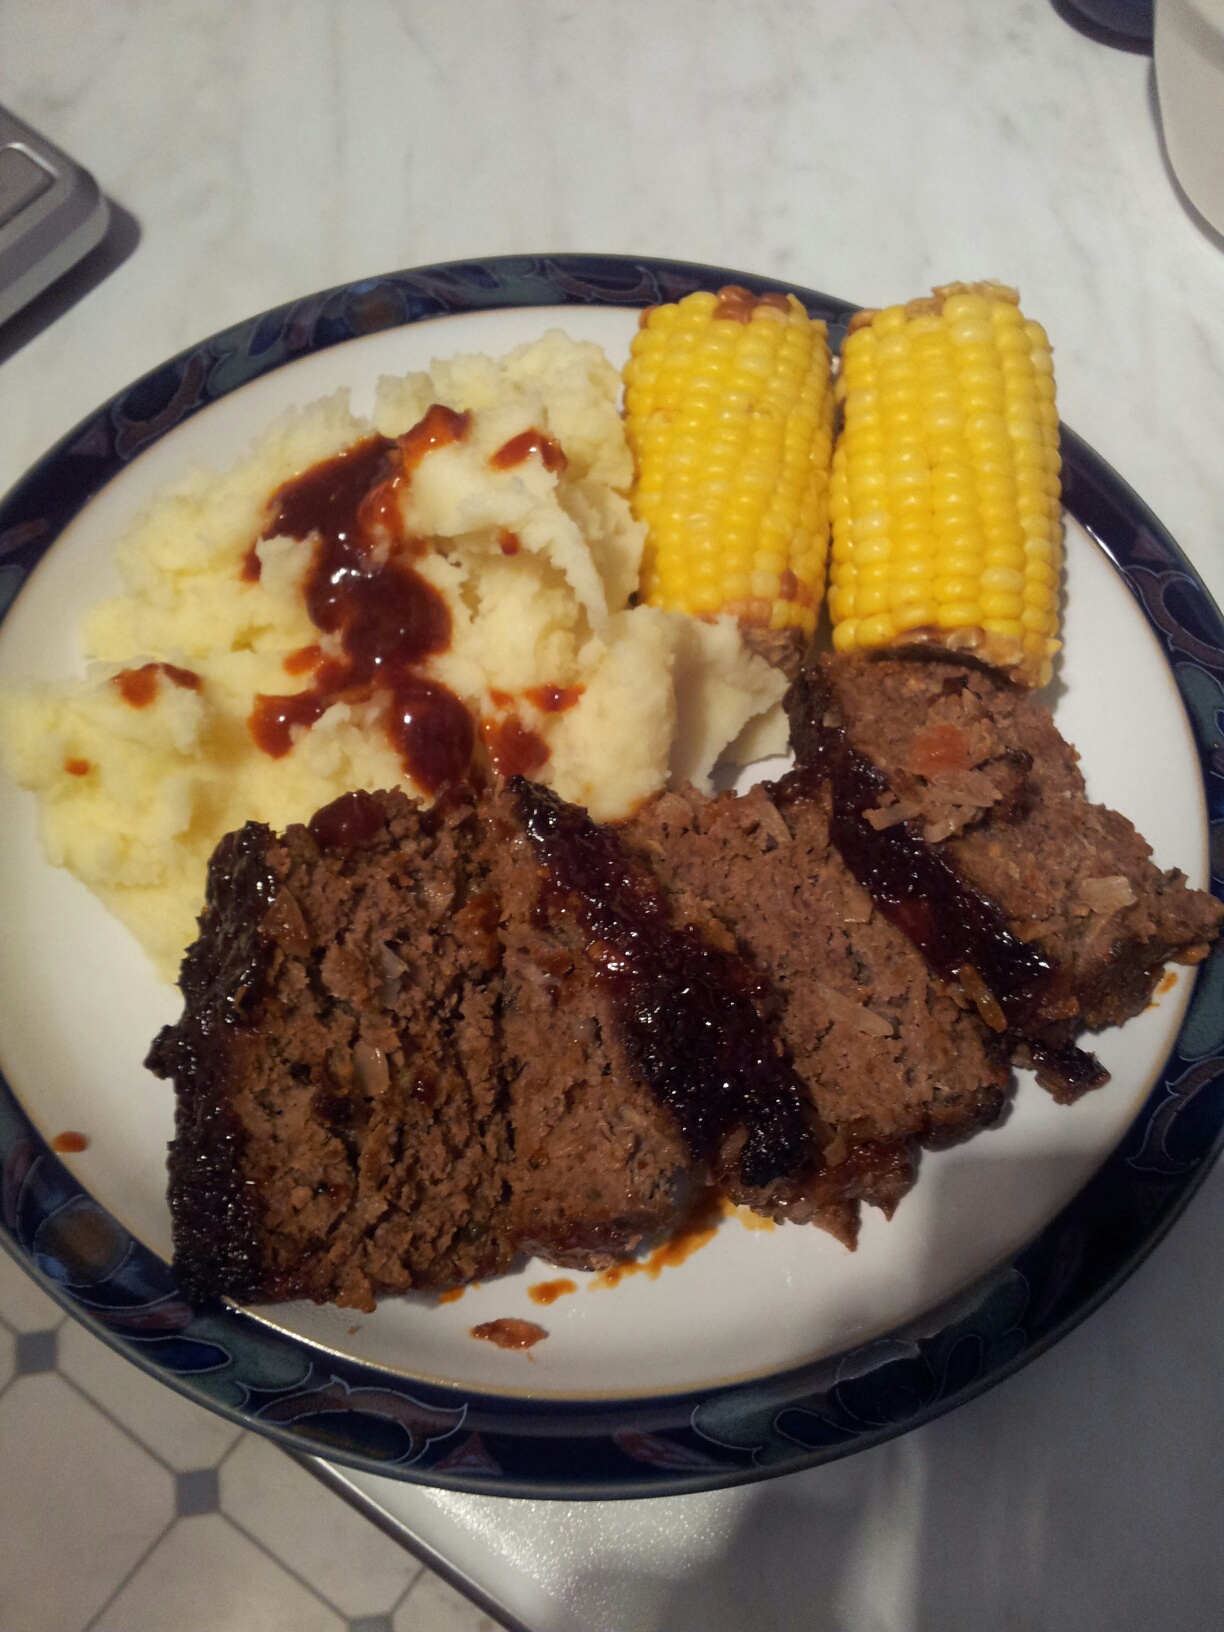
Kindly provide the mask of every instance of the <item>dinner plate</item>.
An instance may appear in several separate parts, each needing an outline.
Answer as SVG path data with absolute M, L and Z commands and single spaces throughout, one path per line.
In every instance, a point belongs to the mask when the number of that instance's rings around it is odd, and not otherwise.
M 424 1294 L 385 1300 L 373 1316 L 310 1305 L 190 1308 L 170 1272 L 163 1150 L 172 1130 L 172 1095 L 140 1065 L 151 1036 L 178 1011 L 177 993 L 156 981 L 133 940 L 74 879 L 42 860 L 32 798 L 4 783 L 0 793 L 0 1226 L 7 1248 L 68 1310 L 131 1360 L 196 1400 L 288 1445 L 387 1475 L 482 1493 L 600 1498 L 689 1491 L 787 1472 L 861 1449 L 960 1404 L 1041 1352 L 1112 1292 L 1164 1232 L 1205 1174 L 1224 1124 L 1224 959 L 1175 974 L 1143 1016 L 1095 1041 L 1113 1080 L 1072 1107 L 1059 1107 L 1024 1076 L 1003 1125 L 953 1150 L 924 1156 L 919 1180 L 890 1223 L 869 1209 L 856 1253 L 811 1227 L 752 1228 L 729 1216 L 700 1250 L 620 1277 L 568 1275 L 576 1290 L 543 1309 L 528 1293 L 559 1273 L 537 1263 L 445 1303 Z M 359 411 L 371 405 L 375 380 L 462 351 L 501 352 L 556 325 L 623 358 L 641 307 L 733 281 L 762 293 L 778 284 L 726 269 L 628 257 L 507 257 L 392 273 L 313 296 L 249 320 L 186 351 L 123 391 L 51 450 L 0 505 L 0 681 L 73 673 L 80 613 L 115 587 L 112 543 L 151 498 L 197 465 L 226 468 L 281 410 L 348 386 Z M 1220 887 L 1208 840 L 1224 807 L 1224 626 L 1206 591 L 1158 521 L 1084 442 L 1063 431 L 1068 544 L 1064 651 L 1051 695 L 1062 731 L 1079 746 L 1091 795 L 1127 813 L 1152 843 L 1158 862 Z M 507 1315 L 537 1320 L 550 1335 L 526 1353 L 472 1341 L 471 1326 Z M 852 305 L 799 289 L 838 344 Z M 49 1141 L 66 1128 L 89 1136 L 85 1152 L 61 1160 Z

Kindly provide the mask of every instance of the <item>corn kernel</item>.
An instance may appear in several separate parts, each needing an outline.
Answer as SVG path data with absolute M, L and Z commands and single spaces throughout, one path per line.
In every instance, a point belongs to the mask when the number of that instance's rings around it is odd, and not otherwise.
M 897 633 L 896 625 L 888 613 L 881 613 L 861 619 L 858 636 L 860 644 L 868 649 L 887 645 L 894 639 Z

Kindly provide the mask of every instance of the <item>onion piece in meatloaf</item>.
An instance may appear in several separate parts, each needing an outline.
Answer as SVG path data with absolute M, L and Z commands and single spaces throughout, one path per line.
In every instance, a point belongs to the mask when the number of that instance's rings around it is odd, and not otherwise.
M 546 791 L 518 779 L 493 793 L 449 792 L 427 811 L 400 794 L 350 794 L 280 837 L 256 823 L 226 837 L 213 857 L 200 936 L 183 962 L 184 1017 L 157 1037 L 147 1063 L 176 1085 L 176 1135 L 168 1157 L 176 1273 L 187 1296 L 269 1301 L 300 1296 L 370 1310 L 378 1293 L 447 1286 L 503 1272 L 528 1249 L 572 1266 L 602 1266 L 675 1219 L 686 1187 L 715 1175 L 747 1196 L 766 1196 L 820 1166 L 825 1131 L 768 1020 L 755 974 L 727 937 L 683 918 L 644 864 L 611 833 Z
M 1039 1082 L 1064 1101 L 1107 1079 L 1096 1060 L 1073 1045 L 1078 1032 L 1121 1023 L 1146 1007 L 1166 962 L 1198 963 L 1219 934 L 1224 907 L 1209 894 L 1188 888 L 1183 872 L 1157 868 L 1147 843 L 1126 818 L 1088 800 L 1075 749 L 1060 736 L 1049 710 L 1030 692 L 973 660 L 922 653 L 899 656 L 823 656 L 795 681 L 787 700 L 800 782 L 826 787 L 832 802 L 834 839 L 856 877 L 926 953 L 937 973 L 957 981 L 987 1022 L 1002 1034 L 1017 1065 L 1035 1065 Z

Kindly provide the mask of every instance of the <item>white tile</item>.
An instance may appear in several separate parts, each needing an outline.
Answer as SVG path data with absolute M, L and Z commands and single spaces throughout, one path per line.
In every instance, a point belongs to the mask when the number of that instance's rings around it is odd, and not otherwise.
M 472 1603 L 439 1577 L 425 1570 L 393 1619 L 394 1632 L 501 1632 L 495 1622 L 478 1610 Z
M 242 1430 L 222 1417 L 191 1402 L 108 1347 L 75 1321 L 69 1320 L 59 1335 L 59 1369 L 121 1422 L 134 1435 L 178 1472 L 215 1465 L 240 1435 Z
M 418 1562 L 270 1442 L 248 1434 L 220 1470 L 222 1510 L 302 1576 L 349 1617 L 388 1613 L 420 1569 Z
M 0 1247 L 0 1317 L 15 1331 L 37 1330 L 56 1326 L 65 1316 L 61 1309 L 14 1260 L 6 1249 Z
M 19 1378 L 0 1400 L 0 1624 L 6 1632 L 77 1632 L 113 1591 L 173 1516 L 172 1477 L 53 1372 Z
M 221 1516 L 213 1515 L 179 1520 L 100 1618 L 92 1632 L 343 1632 L 344 1622 Z
M 13 1375 L 15 1340 L 12 1334 L 5 1328 L 0 1325 L 0 1391 L 6 1385 Z M 4 1470 L 0 1470 L 0 1478 L 3 1478 Z

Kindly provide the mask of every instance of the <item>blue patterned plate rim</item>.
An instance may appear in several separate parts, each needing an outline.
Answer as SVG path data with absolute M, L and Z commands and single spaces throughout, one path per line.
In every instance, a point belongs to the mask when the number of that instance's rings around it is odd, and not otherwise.
M 1202 968 L 1170 1057 L 1121 1143 L 1076 1197 L 1030 1242 L 966 1290 L 922 1317 L 852 1350 L 766 1378 L 652 1399 L 540 1402 L 418 1382 L 313 1347 L 227 1305 L 194 1310 L 180 1297 L 169 1268 L 88 1195 L 35 1129 L 8 1083 L 0 1076 L 0 1242 L 52 1297 L 111 1347 L 185 1396 L 285 1446 L 373 1473 L 478 1494 L 541 1498 L 633 1498 L 730 1486 L 809 1467 L 879 1444 L 966 1402 L 1042 1353 L 1109 1297 L 1170 1228 L 1205 1176 L 1224 1138 L 1224 955 L 1218 949 Z M 120 392 L 55 445 L 0 503 L 0 618 L 70 520 L 143 450 L 210 403 L 302 356 L 388 329 L 436 317 L 494 309 L 568 305 L 643 307 L 734 281 L 758 293 L 794 286 L 702 264 L 634 257 L 560 254 L 446 263 L 365 279 L 288 303 L 195 344 Z M 1153 631 L 1181 694 L 1199 757 L 1210 825 L 1212 889 L 1224 899 L 1224 624 L 1203 584 L 1167 531 L 1127 484 L 1075 434 L 1063 428 L 1064 504 L 1105 551 Z M 800 288 L 794 291 L 839 344 L 855 305 Z

